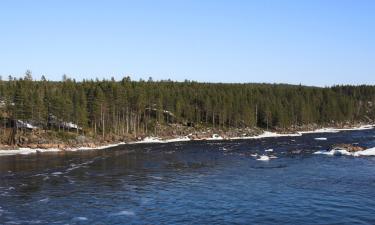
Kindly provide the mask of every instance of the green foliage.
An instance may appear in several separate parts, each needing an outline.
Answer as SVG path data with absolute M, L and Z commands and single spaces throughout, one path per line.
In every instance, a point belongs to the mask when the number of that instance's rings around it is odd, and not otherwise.
M 375 86 L 337 86 L 325 88 L 277 84 L 224 84 L 162 81 L 156 82 L 152 80 L 135 82 L 128 77 L 119 82 L 102 80 L 77 82 L 66 77 L 62 82 L 47 81 L 44 77 L 43 81 L 33 81 L 29 71 L 23 79 L 16 80 L 12 78 L 8 81 L 0 81 L 0 99 L 7 103 L 3 108 L 12 118 L 36 122 L 46 127 L 48 115 L 53 115 L 60 121 L 71 122 L 77 124 L 85 130 L 103 135 L 110 133 L 122 135 L 140 132 L 154 132 L 158 124 L 165 124 L 172 121 L 187 124 L 192 124 L 224 128 L 233 127 L 287 128 L 291 126 L 315 123 L 320 124 L 361 121 L 365 119 L 375 119 Z

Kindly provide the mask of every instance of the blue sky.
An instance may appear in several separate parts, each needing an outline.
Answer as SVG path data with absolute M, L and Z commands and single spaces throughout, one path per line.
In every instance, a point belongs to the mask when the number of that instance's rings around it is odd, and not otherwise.
M 0 5 L 0 73 L 5 79 L 8 75 L 21 76 L 29 68 L 37 79 L 43 74 L 50 80 L 60 80 L 63 74 L 77 79 L 102 77 L 120 79 L 124 76 L 130 75 L 135 80 L 152 76 L 155 80 L 168 79 L 182 81 L 186 79 L 209 82 L 256 82 L 287 83 L 323 86 L 337 84 L 375 84 L 375 1 L 369 0 L 317 0 L 275 1 L 265 0 L 259 1 L 241 0 L 170 0 L 98 1 L 58 0 L 54 1 L 28 0 L 1 0 Z

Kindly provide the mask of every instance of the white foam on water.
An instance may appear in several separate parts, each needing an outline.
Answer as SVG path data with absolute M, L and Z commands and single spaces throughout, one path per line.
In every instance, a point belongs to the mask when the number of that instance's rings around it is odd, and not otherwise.
M 132 211 L 125 210 L 115 213 L 110 214 L 113 216 L 135 216 L 135 213 Z
M 158 176 L 150 176 L 150 178 L 157 180 L 163 180 L 163 178 Z
M 74 170 L 77 169 L 84 167 L 85 167 L 90 164 L 94 162 L 96 160 L 89 160 L 89 161 L 82 163 L 79 164 L 71 163 L 69 168 L 65 170 L 67 171 L 65 172 L 69 172 Z
M 62 175 L 64 173 L 60 172 L 54 172 L 50 174 L 54 175 Z
M 317 140 L 324 141 L 328 139 L 324 137 L 318 137 L 313 139 Z
M 87 221 L 89 219 L 86 217 L 80 217 L 82 216 L 73 218 L 73 220 L 83 221 Z
M 313 153 L 316 154 L 320 154 L 327 155 L 336 156 L 347 155 L 351 155 L 351 153 L 346 150 L 342 149 L 333 149 L 335 150 L 325 151 L 318 151 Z
M 38 201 L 40 202 L 49 202 L 49 198 L 45 198 L 40 200 Z
M 266 149 L 265 152 L 273 152 L 273 149 Z
M 257 159 L 255 160 L 264 161 L 269 161 L 270 159 L 270 157 L 266 155 L 262 155 Z

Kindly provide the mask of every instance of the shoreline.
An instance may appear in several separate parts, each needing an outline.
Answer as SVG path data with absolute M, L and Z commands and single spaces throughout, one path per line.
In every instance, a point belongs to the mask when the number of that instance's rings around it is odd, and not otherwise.
M 349 128 L 340 128 L 328 127 L 307 131 L 298 131 L 294 133 L 281 133 L 266 131 L 259 135 L 252 136 L 236 137 L 224 138 L 216 134 L 215 134 L 210 138 L 197 139 L 193 139 L 188 136 L 176 137 L 169 139 L 164 139 L 160 137 L 146 137 L 142 140 L 138 141 L 122 142 L 112 143 L 107 145 L 103 145 L 94 147 L 87 147 L 67 148 L 63 149 L 57 148 L 49 148 L 45 149 L 37 148 L 29 148 L 21 147 L 17 149 L 4 150 L 0 150 L 0 156 L 21 155 L 26 155 L 31 154 L 51 152 L 76 151 L 80 151 L 99 150 L 106 149 L 122 145 L 146 144 L 159 143 L 173 143 L 177 142 L 198 141 L 210 141 L 241 140 L 260 139 L 264 138 L 287 137 L 292 137 L 301 136 L 305 134 L 324 133 L 335 133 L 344 131 L 367 130 L 375 128 L 375 124 L 366 124 L 364 125 L 356 126 Z

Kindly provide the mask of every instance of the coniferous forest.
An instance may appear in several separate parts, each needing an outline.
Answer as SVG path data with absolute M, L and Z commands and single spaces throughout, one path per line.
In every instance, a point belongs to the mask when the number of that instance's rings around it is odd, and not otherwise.
M 102 136 L 110 134 L 120 135 L 131 134 L 153 134 L 159 125 L 175 123 L 187 126 L 204 126 L 216 128 L 230 128 L 257 127 L 267 129 L 286 129 L 292 127 L 310 124 L 316 124 L 323 125 L 340 123 L 371 122 L 375 119 L 375 86 L 337 86 L 322 88 L 297 85 L 275 84 L 243 84 L 199 83 L 191 81 L 179 82 L 167 81 L 153 81 L 150 77 L 148 81 L 133 81 L 128 77 L 124 77 L 121 81 L 109 80 L 85 80 L 78 82 L 65 76 L 62 81 L 49 81 L 44 77 L 40 80 L 32 80 L 31 71 L 27 71 L 24 78 L 17 79 L 9 76 L 8 80 L 0 80 L 0 86 L 1 114 L 3 123 L 1 127 L 5 128 L 13 126 L 11 121 L 31 124 L 36 127 L 64 131 L 68 131 L 72 126 L 63 126 L 71 123 L 78 133 L 89 133 Z

